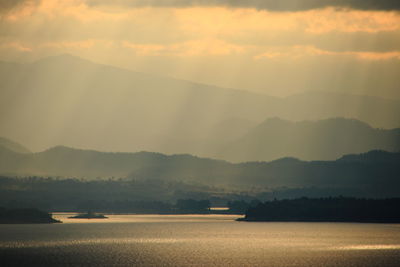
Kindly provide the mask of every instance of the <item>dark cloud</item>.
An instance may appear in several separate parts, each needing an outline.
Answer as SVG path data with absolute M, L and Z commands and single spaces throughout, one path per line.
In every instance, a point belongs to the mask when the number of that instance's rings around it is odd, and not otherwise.
M 328 7 L 347 8 L 363 10 L 374 10 L 395 11 L 400 10 L 400 0 L 87 0 L 90 5 L 111 5 L 134 6 L 147 6 L 170 7 L 210 6 L 244 7 L 276 11 L 301 11 Z
M 0 0 L 0 13 L 5 13 L 17 8 L 18 8 L 26 4 L 36 4 L 40 1 L 38 0 Z
M 0 10 L 6 10 L 11 9 L 19 5 L 24 2 L 26 1 L 24 0 L 1 0 L 0 3 Z

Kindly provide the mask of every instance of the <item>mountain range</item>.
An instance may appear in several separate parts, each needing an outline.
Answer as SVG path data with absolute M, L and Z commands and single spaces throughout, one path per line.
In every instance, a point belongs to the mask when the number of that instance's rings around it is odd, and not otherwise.
M 266 120 L 250 130 L 239 138 L 227 143 L 215 155 L 215 157 L 237 162 L 250 161 L 268 161 L 288 156 L 306 160 L 334 160 L 346 154 L 357 153 L 362 153 L 377 149 L 396 152 L 400 150 L 400 128 L 387 130 L 373 128 L 367 124 L 355 119 L 334 118 L 316 121 L 309 121 L 293 122 L 276 118 Z
M 270 160 L 284 155 L 310 159 L 332 159 L 341 153 L 339 149 L 321 157 L 321 151 L 298 153 L 293 149 L 282 153 L 258 152 L 248 157 L 236 154 L 252 135 L 257 137 L 251 145 L 255 147 L 262 135 L 273 136 L 272 132 L 263 130 L 271 121 L 262 122 L 267 118 L 276 117 L 291 121 L 322 120 L 334 117 L 352 118 L 363 121 L 374 127 L 390 129 L 400 127 L 400 101 L 364 96 L 317 92 L 309 92 L 282 98 L 238 90 L 223 88 L 165 77 L 155 76 L 95 63 L 87 60 L 69 55 L 63 55 L 43 59 L 27 64 L 0 62 L 0 132 L 2 136 L 10 137 L 21 141 L 34 151 L 40 151 L 59 144 L 76 147 L 106 151 L 156 151 L 164 153 L 187 153 L 207 157 L 218 157 L 231 160 Z M 300 129 L 304 122 L 300 122 L 294 129 Z M 366 152 L 366 148 L 350 152 Z M 282 125 L 281 132 L 288 126 Z M 375 146 L 367 146 L 367 148 L 380 148 Z
M 399 194 L 400 182 L 398 178 L 400 174 L 400 153 L 395 153 L 375 150 L 367 153 L 348 155 L 333 161 L 303 161 L 293 158 L 284 158 L 269 162 L 251 162 L 234 164 L 225 161 L 200 158 L 189 155 L 166 155 L 158 153 L 143 152 L 133 153 L 110 153 L 87 150 L 82 150 L 59 146 L 39 153 L 18 153 L 0 146 L 0 174 L 11 176 L 30 176 L 34 175 L 58 177 L 74 177 L 82 179 L 117 178 L 145 181 L 152 180 L 166 182 L 180 182 L 225 188 L 235 188 L 241 190 L 253 190 L 262 191 L 277 190 L 281 188 L 291 189 L 308 188 L 319 188 L 332 192 L 332 190 L 341 190 L 352 195 L 381 197 L 395 196 Z
M 285 157 L 292 157 L 304 160 L 334 160 L 346 154 L 363 153 L 373 150 L 383 150 L 391 152 L 400 152 L 400 128 L 390 130 L 373 128 L 367 124 L 354 119 L 334 118 L 316 121 L 309 121 L 293 122 L 276 118 L 272 118 L 250 128 L 251 122 L 240 120 L 232 120 L 228 122 L 228 126 L 219 125 L 219 131 L 213 132 L 218 138 L 203 143 L 203 153 L 199 153 L 200 156 L 205 157 L 226 160 L 232 162 L 261 161 L 269 161 Z M 11 140 L 4 138 L 0 138 L 0 146 L 19 153 L 30 153 L 29 149 Z M 231 134 L 232 139 L 222 139 L 232 130 L 236 127 L 236 132 Z M 240 124 L 247 124 L 248 128 L 240 128 Z
M 31 153 L 31 151 L 29 149 L 18 143 L 9 139 L 2 137 L 0 137 L 0 146 L 17 153 Z

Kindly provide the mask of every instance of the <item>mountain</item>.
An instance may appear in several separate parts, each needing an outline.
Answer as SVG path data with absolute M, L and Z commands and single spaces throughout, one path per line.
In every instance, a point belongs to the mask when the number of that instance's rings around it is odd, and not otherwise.
M 398 116 L 400 109 L 400 100 L 389 99 L 385 99 L 377 97 L 358 95 L 346 94 L 331 92 L 322 92 L 312 91 L 304 93 L 290 96 L 284 99 L 284 104 L 280 106 L 278 112 L 274 116 L 293 121 L 312 120 L 318 120 L 337 117 L 350 118 L 356 119 L 364 122 L 377 128 L 384 128 L 388 129 L 400 127 L 400 117 Z
M 363 96 L 312 92 L 281 98 L 237 90 L 218 87 L 186 81 L 140 73 L 97 63 L 69 55 L 63 55 L 43 59 L 28 64 L 0 63 L 0 133 L 5 136 L 11 136 L 37 151 L 60 144 L 76 147 L 106 151 L 158 151 L 164 153 L 188 153 L 203 156 L 209 156 L 215 153 L 215 144 L 220 145 L 237 138 L 266 118 L 276 116 L 291 120 L 316 120 L 339 116 L 360 119 L 376 127 L 391 128 L 400 126 L 400 101 Z
M 213 156 L 236 162 L 249 161 L 267 161 L 287 156 L 294 157 L 306 160 L 334 160 L 346 154 L 361 153 L 379 149 L 394 152 L 400 151 L 400 128 L 388 130 L 373 128 L 367 124 L 353 119 L 337 118 L 315 121 L 309 121 L 293 122 L 276 118 L 266 120 L 251 130 L 243 136 L 229 143 L 218 153 Z
M 284 158 L 270 162 L 251 162 L 235 164 L 223 161 L 195 157 L 188 155 L 173 155 L 169 156 L 157 153 L 142 152 L 136 153 L 111 153 L 74 149 L 66 147 L 56 147 L 39 153 L 23 154 L 13 152 L 4 148 L 0 148 L 0 174 L 7 175 L 29 176 L 34 175 L 59 177 L 73 177 L 89 179 L 117 177 L 142 181 L 150 180 L 168 182 L 178 182 L 226 188 L 236 188 L 240 190 L 254 190 L 258 192 L 276 190 L 280 188 L 293 189 L 318 188 L 328 195 L 340 192 L 353 195 L 372 196 L 395 196 L 399 194 L 400 182 L 398 178 L 400 174 L 399 153 L 370 151 L 366 154 L 346 156 L 334 161 L 302 161 L 292 158 Z
M 59 146 L 48 149 L 42 152 L 26 154 L 16 153 L 5 148 L 0 147 L 0 173 L 4 174 L 25 175 L 51 176 L 74 177 L 93 179 L 97 178 L 124 177 L 135 171 L 148 170 L 154 169 L 156 171 L 164 166 L 182 170 L 184 166 L 192 171 L 197 169 L 202 171 L 215 165 L 228 164 L 221 161 L 194 157 L 189 155 L 176 155 L 168 156 L 163 154 L 148 152 L 125 153 L 102 152 L 90 150 L 76 149 L 63 146 Z
M 0 147 L 4 147 L 12 151 L 19 153 L 31 153 L 31 151 L 27 149 L 27 148 L 20 144 L 9 139 L 2 137 L 0 137 Z
M 257 107 L 266 103 L 275 98 L 240 91 L 140 73 L 94 63 L 86 60 L 68 55 L 62 55 L 23 65 L 3 63 L 0 69 L 0 110 L 1 118 L 0 132 L 23 141 L 35 150 L 59 144 L 113 151 L 137 151 L 144 150 L 174 153 L 193 152 L 199 147 L 198 142 L 208 138 L 208 134 L 213 126 L 227 119 L 239 117 L 262 119 Z
M 337 160 L 339 161 L 346 162 L 372 163 L 377 163 L 381 162 L 397 164 L 400 163 L 400 153 L 387 153 L 386 151 L 378 150 L 374 150 L 376 151 L 371 151 L 366 153 L 346 155 Z

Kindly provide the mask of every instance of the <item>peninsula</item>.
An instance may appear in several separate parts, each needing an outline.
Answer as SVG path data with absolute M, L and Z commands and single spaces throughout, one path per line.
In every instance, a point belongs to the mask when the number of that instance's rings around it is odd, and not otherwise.
M 49 213 L 33 208 L 8 209 L 6 208 L 0 207 L 0 224 L 26 224 L 49 223 L 61 223 L 61 221 L 54 219 Z
M 400 223 L 400 198 L 382 199 L 362 199 L 341 197 L 329 198 L 307 198 L 303 198 L 287 200 L 276 200 L 264 202 L 259 204 L 255 207 L 249 208 L 246 212 L 244 218 L 237 219 L 239 221 L 253 221 L 286 222 L 355 222 L 378 223 Z

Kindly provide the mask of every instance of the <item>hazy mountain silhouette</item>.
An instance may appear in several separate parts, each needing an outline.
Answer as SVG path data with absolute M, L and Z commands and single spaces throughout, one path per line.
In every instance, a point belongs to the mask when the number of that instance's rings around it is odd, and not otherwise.
M 2 137 L 0 137 L 0 147 L 4 147 L 12 151 L 19 153 L 31 153 L 31 151 L 22 145 L 9 139 Z
M 241 117 L 261 120 L 264 115 L 260 114 L 258 107 L 270 102 L 273 98 L 237 90 L 226 89 L 185 81 L 139 73 L 104 65 L 98 64 L 68 55 L 51 57 L 29 64 L 23 65 L 2 63 L 0 69 L 0 85 L 2 89 L 0 93 L 0 114 L 8 114 L 3 116 L 0 131 L 7 135 L 12 135 L 19 139 L 37 143 L 37 147 L 49 147 L 48 140 L 61 144 L 83 147 L 90 147 L 103 150 L 132 151 L 144 150 L 170 152 L 193 152 L 202 147 L 198 142 L 208 138 L 209 133 L 215 125 L 227 119 Z M 19 125 L 18 129 L 13 125 Z
M 200 170 L 205 170 L 213 165 L 228 164 L 221 161 L 195 157 L 190 155 L 176 155 L 168 156 L 163 154 L 148 152 L 126 153 L 100 152 L 99 151 L 76 149 L 62 146 L 57 146 L 41 152 L 28 154 L 23 154 L 17 153 L 0 146 L 0 173 L 6 174 L 29 175 L 54 176 L 92 178 L 127 177 L 131 172 L 146 169 L 158 169 L 164 166 L 179 169 L 179 166 L 183 166 L 194 171 L 194 167 Z M 149 176 L 145 178 L 153 178 Z
M 145 152 L 133 153 L 109 153 L 60 147 L 56 147 L 39 153 L 23 154 L 13 152 L 3 147 L 0 151 L 0 174 L 25 176 L 30 175 L 76 177 L 87 178 L 85 179 L 100 177 L 107 178 L 112 177 L 131 178 L 136 180 L 177 181 L 200 184 L 211 186 L 238 187 L 244 189 L 255 187 L 260 189 L 285 187 L 290 188 L 318 187 L 329 188 L 351 188 L 350 192 L 366 195 L 371 194 L 389 197 L 398 194 L 400 169 L 399 159 L 400 153 L 381 152 L 373 151 L 366 154 L 346 156 L 334 161 L 302 161 L 292 158 L 285 158 L 270 162 L 252 162 L 236 164 L 186 155 L 175 155 L 169 156 L 161 154 Z
M 383 162 L 388 163 L 399 164 L 400 162 L 400 153 L 388 153 L 385 151 L 379 150 L 375 150 L 367 153 L 358 154 L 346 155 L 337 160 L 339 161 L 346 162 L 372 163 L 376 163 Z
M 207 156 L 215 152 L 215 144 L 220 144 L 238 137 L 258 122 L 274 116 L 292 120 L 321 119 L 332 117 L 349 117 L 359 119 L 377 127 L 391 128 L 400 126 L 400 101 L 390 100 L 373 97 L 314 92 L 282 98 L 218 87 L 135 72 L 95 63 L 69 55 L 64 55 L 43 59 L 30 64 L 0 63 L 0 112 L 1 116 L 0 133 L 6 136 L 14 136 L 36 151 L 58 144 L 111 151 L 157 151 L 165 153 L 186 153 Z
M 215 155 L 216 157 L 238 162 L 245 161 L 267 161 L 287 156 L 290 156 L 306 160 L 332 160 L 338 158 L 343 155 L 353 153 L 361 153 L 378 149 L 395 152 L 400 150 L 400 128 L 390 130 L 376 129 L 360 121 L 352 119 L 336 118 L 317 121 L 311 121 L 293 122 L 276 118 L 272 118 L 265 121 L 250 131 L 240 138 L 227 144 L 220 152 Z
M 400 119 L 398 115 L 400 110 L 400 100 L 395 100 L 385 99 L 377 97 L 327 92 L 322 92 L 313 91 L 290 96 L 284 99 L 284 103 L 280 108 L 278 113 L 273 116 L 294 121 L 311 120 L 318 120 L 337 117 L 352 118 L 365 122 L 374 127 L 390 129 L 400 127 Z

